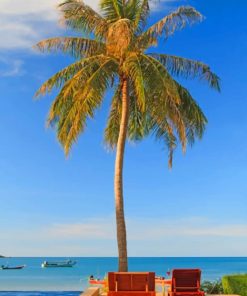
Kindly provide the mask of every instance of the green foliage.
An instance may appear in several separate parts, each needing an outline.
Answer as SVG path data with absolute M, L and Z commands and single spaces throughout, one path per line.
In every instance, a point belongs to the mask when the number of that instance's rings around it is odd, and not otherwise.
M 222 281 L 220 280 L 216 281 L 204 281 L 201 285 L 201 290 L 207 293 L 208 294 L 223 294 L 223 290 Z
M 243 296 L 247 296 L 247 274 L 243 275 L 234 275 L 224 276 L 222 279 L 223 289 L 225 294 L 235 294 Z
M 188 90 L 176 81 L 174 77 L 197 78 L 206 82 L 211 87 L 219 91 L 219 78 L 211 71 L 210 67 L 201 62 L 170 55 L 165 53 L 155 54 L 148 52 L 150 46 L 158 45 L 160 38 L 167 38 L 178 30 L 202 20 L 202 15 L 192 7 L 180 7 L 147 29 L 147 23 L 150 13 L 149 0 L 100 0 L 101 14 L 95 11 L 81 0 L 64 0 L 59 6 L 62 17 L 62 22 L 69 28 L 77 32 L 77 37 L 56 37 L 39 42 L 35 47 L 42 52 L 58 52 L 71 55 L 75 58 L 75 62 L 57 73 L 45 82 L 37 92 L 37 96 L 51 92 L 54 88 L 58 88 L 59 92 L 51 107 L 48 119 L 48 124 L 56 128 L 58 138 L 67 155 L 73 144 L 85 129 L 87 121 L 94 117 L 95 111 L 100 107 L 107 90 L 112 87 L 116 90 L 112 100 L 111 108 L 105 132 L 105 141 L 111 148 L 115 148 L 117 144 L 122 110 L 122 81 L 127 78 L 129 102 L 129 116 L 127 137 L 131 141 L 138 141 L 152 134 L 167 147 L 169 155 L 169 165 L 172 165 L 173 151 L 180 142 L 184 151 L 188 143 L 193 144 L 195 140 L 202 138 L 207 122 L 206 117 Z

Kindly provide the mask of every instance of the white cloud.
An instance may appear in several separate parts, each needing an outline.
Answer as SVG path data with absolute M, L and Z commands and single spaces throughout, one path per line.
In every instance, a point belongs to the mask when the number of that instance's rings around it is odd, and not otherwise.
M 159 240 L 165 237 L 216 237 L 228 237 L 232 238 L 237 237 L 246 237 L 247 229 L 247 225 L 235 224 L 237 225 L 212 225 L 205 221 L 203 222 L 198 222 L 202 220 L 187 219 L 178 221 L 146 220 L 138 220 L 128 220 L 128 239 L 135 241 L 144 241 L 148 239 Z M 89 222 L 70 224 L 54 224 L 45 231 L 47 235 L 55 238 L 70 239 L 79 239 L 77 238 L 86 239 L 115 239 L 115 226 L 112 225 L 111 221 L 103 219 L 105 220 L 87 221 Z
M 62 0 L 41 0 L 43 1 L 35 0 L 1 0 L 0 4 L 0 8 L 1 14 L 15 15 L 35 15 L 39 14 L 39 15 L 42 19 L 46 19 L 53 20 L 57 18 L 57 13 L 56 9 L 58 4 L 62 2 Z M 91 6 L 92 8 L 97 9 L 98 9 L 99 0 L 85 0 L 84 2 Z
M 57 0 L 45 0 L 41 1 L 27 0 L 0 0 L 0 50 L 5 51 L 9 49 L 31 49 L 31 46 L 50 33 L 52 27 L 55 33 L 58 28 L 56 24 L 58 19 L 58 14 L 55 8 L 56 8 Z
M 239 224 L 233 225 L 210 223 L 206 220 L 196 219 L 187 219 L 175 221 L 163 221 L 157 219 L 157 221 L 136 221 L 130 222 L 130 230 L 135 228 L 135 232 L 130 231 L 130 239 L 135 240 L 145 240 L 147 236 L 152 240 L 160 240 L 161 238 L 170 237 L 175 238 L 173 237 L 196 238 L 210 237 L 233 238 L 246 238 L 247 229 L 247 225 L 243 224 Z M 136 229 L 140 229 L 137 233 Z
M 53 225 L 45 231 L 47 235 L 54 238 L 63 239 L 99 239 L 97 240 L 104 239 L 114 239 L 114 227 L 112 227 L 112 224 L 107 221 L 99 221 L 95 220 L 97 221 L 90 221 L 82 223 L 68 224 L 55 224 Z
M 57 35 L 59 31 L 59 13 L 56 6 L 62 1 L 58 0 L 44 0 L 40 1 L 32 0 L 0 0 L 0 50 L 5 51 L 11 49 L 31 49 L 33 45 L 44 38 Z M 98 9 L 98 0 L 93 1 L 91 0 L 84 1 L 95 9 Z
M 127 236 L 130 256 L 233 256 L 237 255 L 242 256 L 246 256 L 247 242 L 247 224 L 222 224 L 199 217 L 178 220 L 142 219 L 129 219 L 127 222 Z M 117 254 L 116 241 L 116 234 L 114 217 L 107 217 L 99 219 L 91 219 L 78 223 L 59 223 L 43 226 L 28 226 L 12 229 L 4 230 L 0 228 L 1 237 L 0 239 L 1 253 L 12 255 L 29 256 L 55 255 L 60 256 L 114 256 Z M 18 248 L 9 248 L 18 245 Z M 8 254 L 11 250 L 12 254 Z
M 0 5 L 0 7 L 1 15 L 18 16 L 37 15 L 37 17 L 39 13 L 40 18 L 45 19 L 56 19 L 57 15 L 55 8 L 59 2 L 58 0 L 44 0 L 40 1 L 34 0 L 1 0 Z
M 23 22 L 17 22 L 6 20 L 6 16 L 5 18 L 0 15 L 0 49 L 4 50 L 13 49 L 26 48 L 31 47 L 32 43 L 38 35 L 38 33 L 30 26 L 27 23 Z
M 8 77 L 17 76 L 21 76 L 24 72 L 22 68 L 23 62 L 22 60 L 15 59 L 15 60 L 1 57 L 0 60 L 0 77 Z

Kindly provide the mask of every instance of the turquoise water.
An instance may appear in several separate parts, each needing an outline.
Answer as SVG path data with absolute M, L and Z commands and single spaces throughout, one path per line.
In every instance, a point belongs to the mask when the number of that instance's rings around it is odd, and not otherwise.
M 22 258 L 0 259 L 0 265 L 8 263 L 11 265 L 20 265 L 25 264 L 28 266 L 21 270 L 0 270 L 0 296 L 24 295 L 21 293 L 9 294 L 5 291 L 82 291 L 88 286 L 87 281 L 88 277 L 92 274 L 96 277 L 102 278 L 108 271 L 117 271 L 117 258 L 95 258 L 69 258 L 77 261 L 77 265 L 72 268 L 41 268 L 41 263 L 46 259 L 57 261 L 66 259 L 68 258 Z M 166 270 L 176 268 L 198 268 L 202 269 L 202 276 L 204 280 L 214 280 L 219 278 L 226 274 L 247 273 L 247 257 L 227 258 L 218 258 L 220 257 L 210 258 L 147 258 L 138 257 L 129 259 L 129 271 L 155 271 L 157 275 L 162 275 L 166 276 Z M 45 294 L 39 293 L 32 293 L 28 295 L 42 296 Z M 74 296 L 79 295 L 79 292 L 66 294 L 69 296 Z M 60 296 L 61 294 L 54 293 L 45 295 L 53 295 Z

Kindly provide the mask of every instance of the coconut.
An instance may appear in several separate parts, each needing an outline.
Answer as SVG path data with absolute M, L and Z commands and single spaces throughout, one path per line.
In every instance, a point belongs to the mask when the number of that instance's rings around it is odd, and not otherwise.
M 132 40 L 133 33 L 131 29 L 131 25 L 130 20 L 126 19 L 120 19 L 112 24 L 109 28 L 107 33 L 106 40 L 107 54 L 119 58 L 123 57 L 130 44 Z

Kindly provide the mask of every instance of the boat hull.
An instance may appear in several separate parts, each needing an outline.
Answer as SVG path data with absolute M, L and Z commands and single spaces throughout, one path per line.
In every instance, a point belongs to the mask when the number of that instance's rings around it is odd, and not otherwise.
M 72 267 L 77 263 L 74 261 L 70 261 L 66 262 L 43 262 L 41 265 L 42 268 L 65 268 Z
M 0 269 L 5 270 L 17 270 L 22 269 L 26 266 L 24 265 L 20 266 L 11 267 L 5 266 L 1 266 Z

